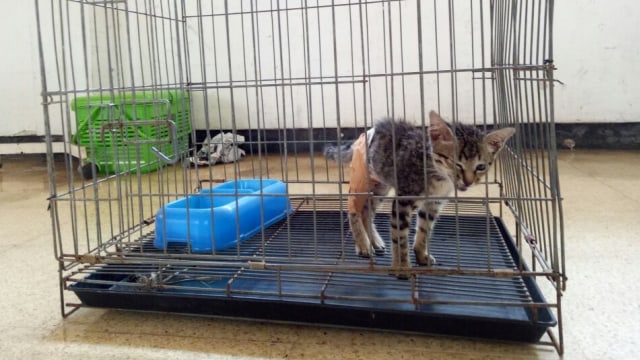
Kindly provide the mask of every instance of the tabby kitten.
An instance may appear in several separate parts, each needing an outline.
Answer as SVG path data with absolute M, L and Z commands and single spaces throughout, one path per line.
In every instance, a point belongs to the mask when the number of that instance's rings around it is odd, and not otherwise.
M 392 266 L 397 269 L 410 267 L 408 236 L 412 211 L 418 210 L 418 219 L 413 248 L 418 265 L 435 265 L 435 259 L 429 253 L 428 243 L 434 223 L 446 201 L 428 198 L 450 196 L 455 188 L 463 192 L 470 186 L 479 182 L 487 172 L 505 143 L 516 131 L 512 128 L 503 128 L 486 134 L 474 126 L 459 124 L 450 125 L 435 112 L 431 110 L 428 134 L 424 134 L 422 130 L 403 120 L 384 119 L 378 122 L 367 133 L 368 142 L 367 165 L 371 180 L 369 189 L 374 196 L 385 196 L 393 187 L 399 198 L 393 201 L 391 216 Z M 357 255 L 367 257 L 384 254 L 385 249 L 384 243 L 376 229 L 374 222 L 375 212 L 382 199 L 374 197 L 368 201 L 361 213 L 349 213 L 349 223 L 354 238 Z M 324 154 L 328 159 L 350 161 L 353 149 L 350 144 L 340 147 L 327 147 Z M 407 278 L 406 274 L 397 272 L 398 278 Z

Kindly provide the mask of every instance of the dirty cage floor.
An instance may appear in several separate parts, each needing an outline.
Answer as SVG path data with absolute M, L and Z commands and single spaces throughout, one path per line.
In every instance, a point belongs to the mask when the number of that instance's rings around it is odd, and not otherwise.
M 528 277 L 507 278 L 451 275 L 445 276 L 418 275 L 410 281 L 397 279 L 385 273 L 265 270 L 242 266 L 185 265 L 178 262 L 161 266 L 136 262 L 124 264 L 107 264 L 87 266 L 69 279 L 71 288 L 86 306 L 148 311 L 158 311 L 245 318 L 451 335 L 514 341 L 536 342 L 556 321 L 549 308 L 494 304 L 499 302 L 529 304 L 546 302 L 534 280 Z M 227 255 L 270 259 L 270 263 L 286 263 L 294 258 L 299 263 L 307 258 L 309 263 L 338 264 L 366 264 L 373 260 L 376 265 L 388 265 L 390 261 L 389 243 L 385 254 L 369 260 L 357 257 L 354 253 L 345 214 L 335 210 L 314 211 L 300 208 L 290 216 L 248 239 L 240 247 L 218 252 Z M 476 215 L 442 215 L 436 225 L 430 248 L 440 267 L 468 269 L 486 268 L 488 260 L 495 269 L 516 269 L 521 265 L 513 242 L 499 217 Z M 149 232 L 129 249 L 128 254 L 162 252 L 153 248 L 153 232 Z M 376 223 L 383 238 L 388 240 L 389 214 L 377 214 Z M 177 255 L 187 252 L 184 245 L 171 245 L 168 252 Z

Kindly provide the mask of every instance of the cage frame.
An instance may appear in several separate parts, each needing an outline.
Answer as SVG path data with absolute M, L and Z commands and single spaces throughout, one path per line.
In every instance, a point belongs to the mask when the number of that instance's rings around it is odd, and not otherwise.
M 549 342 L 540 342 L 553 345 L 561 355 L 564 349 L 561 299 L 566 287 L 566 277 L 562 207 L 557 166 L 557 155 L 554 123 L 554 75 L 555 67 L 553 57 L 553 0 L 533 2 L 529 5 L 519 6 L 517 2 L 493 0 L 481 2 L 480 11 L 489 3 L 492 34 L 497 38 L 490 38 L 491 65 L 485 64 L 483 59 L 479 66 L 461 69 L 454 66 L 450 69 L 426 69 L 423 60 L 423 21 L 420 16 L 427 11 L 421 7 L 423 2 L 415 1 L 416 6 L 419 48 L 418 53 L 418 69 L 414 71 L 404 71 L 404 59 L 400 64 L 400 72 L 394 66 L 394 45 L 392 41 L 397 40 L 392 33 L 395 28 L 393 11 L 403 6 L 403 1 L 393 0 L 345 2 L 325 1 L 316 1 L 315 5 L 309 5 L 309 0 L 300 1 L 300 9 L 288 8 L 289 2 L 276 1 L 276 8 L 264 9 L 254 8 L 254 1 L 249 1 L 249 9 L 244 9 L 245 2 L 241 2 L 240 11 L 236 13 L 229 11 L 229 1 L 220 1 L 224 6 L 223 13 L 204 14 L 199 2 L 195 15 L 188 15 L 187 0 L 173 3 L 173 9 L 166 9 L 169 13 L 173 12 L 174 16 L 154 13 L 155 7 L 148 13 L 128 9 L 128 2 L 116 0 L 110 1 L 70 0 L 59 2 L 59 13 L 51 12 L 53 28 L 53 44 L 59 41 L 63 44 L 72 38 L 69 32 L 69 5 L 74 4 L 82 9 L 95 8 L 103 8 L 105 12 L 105 24 L 109 24 L 108 13 L 111 12 L 114 21 L 120 20 L 120 12 L 126 19 L 130 16 L 146 16 L 150 19 L 159 19 L 170 23 L 169 29 L 175 26 L 169 41 L 162 44 L 175 46 L 173 66 L 179 70 L 174 76 L 174 82 L 169 81 L 157 83 L 155 79 L 151 80 L 150 85 L 113 85 L 97 89 L 99 93 L 105 92 L 114 96 L 124 91 L 132 91 L 135 97 L 136 91 L 174 90 L 216 92 L 215 100 L 220 101 L 220 89 L 228 89 L 231 97 L 230 111 L 233 125 L 231 130 L 235 133 L 242 129 L 236 125 L 236 111 L 240 109 L 235 104 L 234 91 L 251 90 L 255 91 L 256 99 L 265 100 L 264 95 L 258 93 L 267 87 L 276 89 L 275 95 L 276 111 L 282 109 L 282 113 L 275 116 L 286 124 L 288 115 L 286 94 L 292 95 L 294 86 L 304 86 L 309 93 L 314 86 L 320 85 L 321 99 L 325 100 L 324 90 L 326 86 L 334 87 L 337 112 L 336 119 L 338 133 L 347 132 L 354 126 L 341 126 L 340 86 L 346 84 L 357 84 L 362 87 L 363 108 L 365 120 L 364 124 L 355 124 L 355 129 L 362 129 L 373 122 L 367 122 L 367 96 L 371 107 L 371 83 L 373 78 L 380 78 L 392 82 L 384 86 L 391 101 L 387 105 L 387 112 L 392 116 L 396 115 L 394 97 L 400 98 L 406 96 L 394 94 L 396 87 L 393 82 L 402 79 L 401 90 L 405 91 L 404 78 L 415 76 L 419 77 L 420 93 L 420 110 L 421 124 L 425 125 L 425 76 L 442 74 L 450 76 L 452 97 L 456 99 L 457 75 L 470 74 L 485 86 L 487 81 L 492 82 L 491 91 L 481 90 L 483 107 L 489 102 L 493 105 L 492 125 L 502 126 L 510 124 L 508 119 L 511 115 L 516 118 L 528 118 L 533 115 L 544 115 L 542 120 L 529 122 L 517 120 L 516 124 L 524 127 L 528 124 L 532 127 L 523 131 L 529 138 L 520 139 L 514 146 L 505 149 L 506 153 L 502 158 L 507 167 L 520 162 L 520 167 L 514 165 L 515 173 L 505 175 L 503 165 L 495 168 L 494 181 L 485 183 L 486 189 L 495 185 L 499 195 L 467 198 L 462 202 L 456 197 L 453 202 L 456 210 L 459 202 L 481 203 L 488 208 L 490 204 L 495 205 L 500 218 L 505 208 L 517 218 L 525 221 L 515 220 L 514 237 L 519 250 L 524 251 L 517 256 L 524 260 L 525 256 L 530 256 L 530 264 L 534 267 L 528 271 L 520 268 L 510 272 L 503 269 L 491 269 L 490 264 L 487 269 L 433 268 L 422 268 L 414 267 L 410 270 L 413 276 L 439 276 L 456 275 L 485 276 L 499 278 L 518 276 L 549 279 L 555 291 L 555 303 L 545 305 L 555 309 L 557 320 L 557 333 L 548 328 Z M 58 73 L 58 89 L 52 90 L 48 80 L 50 74 L 45 46 L 48 37 L 44 35 L 41 7 L 45 7 L 42 0 L 35 0 L 38 31 L 38 46 L 40 61 L 43 115 L 45 127 L 49 180 L 51 222 L 53 236 L 54 254 L 59 265 L 60 299 L 62 316 L 66 317 L 77 310 L 82 304 L 66 301 L 69 284 L 75 281 L 75 276 L 83 273 L 81 269 L 86 266 L 90 267 L 99 264 L 125 264 L 129 262 L 157 264 L 181 264 L 198 266 L 203 264 L 227 267 L 246 267 L 252 270 L 274 270 L 279 274 L 284 271 L 310 271 L 324 273 L 340 271 L 345 272 L 389 273 L 389 268 L 382 266 L 373 266 L 369 263 L 360 262 L 355 265 L 347 263 L 343 266 L 331 265 L 319 261 L 308 264 L 301 263 L 302 259 L 294 259 L 284 263 L 272 262 L 278 258 L 271 259 L 265 256 L 257 260 L 251 260 L 252 256 L 231 255 L 227 257 L 214 253 L 209 255 L 195 254 L 172 254 L 165 251 L 163 254 L 144 254 L 138 257 L 130 252 L 123 251 L 122 244 L 134 234 L 141 234 L 144 227 L 152 224 L 153 220 L 146 216 L 139 216 L 141 221 L 127 228 L 122 228 L 103 240 L 99 235 L 94 244 L 89 244 L 87 251 L 78 250 L 78 244 L 82 237 L 76 233 L 72 235 L 75 248 L 69 252 L 62 231 L 60 205 L 68 202 L 72 208 L 77 204 L 93 202 L 96 207 L 105 203 L 111 204 L 112 198 L 103 199 L 98 196 L 98 188 L 113 182 L 131 181 L 128 185 L 135 185 L 135 181 L 128 179 L 126 174 L 114 174 L 102 179 L 96 179 L 91 182 L 84 182 L 79 186 L 75 185 L 71 171 L 74 158 L 80 157 L 70 144 L 66 144 L 65 166 L 69 177 L 68 190 L 60 192 L 57 177 L 58 171 L 53 146 L 54 131 L 51 126 L 56 120 L 51 108 L 59 107 L 65 136 L 71 135 L 72 131 L 68 124 L 71 120 L 68 103 L 80 94 L 93 94 L 97 90 L 89 87 L 78 89 L 75 85 L 61 84 L 68 80 L 67 70 L 73 72 L 74 60 L 68 51 L 56 49 L 56 68 L 65 71 L 61 78 Z M 311 41 L 307 40 L 304 58 L 307 62 L 304 77 L 298 78 L 285 74 L 283 24 L 289 27 L 288 18 L 285 23 L 282 18 L 295 11 L 301 11 L 302 26 L 307 32 L 306 37 L 311 35 L 309 13 L 315 11 L 318 29 L 318 36 L 320 40 L 320 11 L 331 11 L 333 56 L 328 62 L 333 62 L 334 69 L 338 69 L 336 10 L 341 7 L 358 10 L 362 52 L 362 80 L 354 73 L 349 76 L 338 75 L 337 70 L 331 75 L 323 74 L 321 65 L 319 77 L 310 75 Z M 257 72 L 258 64 L 253 82 L 247 77 L 245 63 L 245 79 L 233 79 L 230 27 L 230 18 L 237 15 L 244 20 L 247 15 L 251 17 L 252 38 L 254 46 L 260 41 L 256 34 L 259 14 L 266 14 L 271 16 L 272 35 L 277 35 L 280 53 L 276 54 L 276 42 L 275 37 L 273 41 L 274 69 L 273 78 L 262 79 Z M 198 37 L 204 34 L 202 19 L 210 16 L 223 18 L 226 33 L 223 37 L 227 51 L 228 80 L 207 82 L 206 75 L 203 82 L 194 82 L 190 80 L 194 78 L 191 62 L 196 63 L 206 57 L 201 53 L 199 58 L 190 53 L 190 45 L 194 40 L 189 38 L 189 32 L 187 28 L 188 19 L 192 18 L 196 20 L 201 28 L 197 31 Z M 369 14 L 368 9 L 363 12 L 363 7 L 378 6 L 387 14 L 382 24 L 389 27 L 383 30 L 385 54 L 389 54 L 389 63 L 385 55 L 385 73 L 365 73 L 365 46 L 364 31 L 365 17 Z M 281 162 L 281 173 L 283 180 L 298 184 L 323 183 L 314 179 L 288 178 L 288 159 L 294 160 L 297 167 L 300 154 L 305 151 L 294 147 L 304 145 L 304 140 L 297 140 L 295 132 L 291 141 L 286 126 L 275 130 L 279 139 L 271 140 L 265 135 L 264 139 L 258 136 L 253 145 L 257 159 L 257 165 L 252 161 L 251 165 L 262 166 L 263 162 L 271 154 L 268 149 L 271 145 L 280 147 L 276 154 L 285 157 Z M 176 171 L 184 177 L 178 180 L 182 184 L 175 184 L 173 192 L 163 193 L 163 189 L 157 193 L 137 193 L 141 204 L 143 196 L 174 197 L 180 194 L 190 194 L 193 189 L 188 186 L 196 182 L 200 188 L 203 183 L 217 180 L 210 168 L 202 171 L 203 177 L 196 166 L 196 175 L 187 174 L 184 169 Z M 520 63 L 518 51 L 521 39 L 526 45 L 528 36 L 532 46 L 534 41 L 534 27 L 537 31 L 538 43 L 542 32 L 543 48 L 542 54 L 536 54 L 536 60 L 543 62 Z M 316 193 L 315 188 L 311 193 L 293 198 L 302 206 L 311 202 L 314 213 L 317 209 L 315 202 L 338 197 L 342 199 L 346 198 L 346 192 L 340 188 L 337 192 L 327 195 Z M 521 96 L 528 102 L 527 94 L 521 95 L 530 88 L 532 93 L 537 90 L 538 97 L 543 96 L 539 103 L 531 104 L 545 107 L 537 112 L 522 109 Z M 216 126 L 209 123 L 209 108 L 206 104 L 208 96 L 206 94 L 204 109 L 207 130 L 223 130 L 223 125 Z M 346 176 L 343 170 L 338 170 L 338 178 L 325 182 L 338 185 L 346 183 Z M 541 152 L 535 154 L 536 158 L 527 159 L 523 155 L 528 147 L 533 147 Z M 107 52 L 118 51 L 122 34 L 114 31 L 115 50 L 108 47 Z M 535 16 L 533 10 L 539 11 L 537 21 L 544 20 L 544 25 L 529 23 L 527 16 Z M 118 198 L 116 206 L 123 207 L 130 205 L 132 214 L 134 204 Z M 454 24 L 449 24 L 449 32 L 451 46 L 455 47 L 452 34 L 456 31 Z M 548 172 L 541 175 L 535 172 L 539 169 L 527 168 L 533 163 L 540 165 L 542 170 Z M 451 109 L 454 119 L 459 110 L 456 101 L 452 101 Z M 129 58 L 130 73 L 133 84 L 134 78 L 133 59 Z M 259 51 L 253 49 L 254 65 L 258 63 Z M 546 207 L 521 203 L 527 201 L 544 203 Z M 238 179 L 238 166 L 231 166 L 235 172 L 231 179 Z M 312 156 L 308 158 L 313 171 L 316 157 Z M 194 129 L 190 139 L 197 144 L 197 135 Z M 449 1 L 449 17 L 456 7 Z M 278 73 L 274 66 L 278 61 L 277 56 L 279 55 L 280 68 Z M 113 84 L 119 83 L 109 74 L 109 81 Z M 312 154 L 315 148 L 315 140 L 309 146 Z M 526 183 L 538 177 L 539 184 Z M 256 103 L 255 111 L 260 119 L 259 107 Z M 435 7 L 442 2 L 435 1 L 429 3 Z M 159 53 L 158 49 L 154 49 L 151 58 Z M 317 128 L 307 127 L 306 131 L 313 132 Z M 401 34 L 398 39 L 403 42 L 402 27 L 400 27 Z M 140 174 L 134 174 L 138 176 L 137 183 L 140 189 Z M 548 189 L 542 190 L 534 188 L 541 185 Z M 367 28 L 366 39 L 368 43 L 370 34 Z M 522 171 L 531 171 L 530 175 L 523 175 Z M 536 232 L 543 234 L 543 238 L 537 238 Z M 529 53 L 530 59 L 534 60 L 534 53 Z M 266 134 L 266 128 L 262 129 L 258 128 L 257 134 L 262 130 Z M 531 26 L 531 33 L 527 33 L 527 26 Z M 93 190 L 93 197 L 85 194 Z M 398 197 L 384 197 L 388 201 Z M 338 204 L 339 209 L 344 209 L 344 204 Z M 342 143 L 342 138 L 336 137 L 338 143 Z M 75 199 L 76 193 L 81 195 L 79 200 Z M 62 25 L 59 29 L 55 29 L 55 24 Z M 485 99 L 486 95 L 491 95 L 491 100 Z M 118 188 L 115 193 L 120 194 L 122 189 Z M 77 225 L 73 225 L 73 230 L 78 231 Z M 340 242 L 345 243 L 344 233 Z M 74 208 L 72 216 L 78 216 Z M 289 146 L 291 142 L 294 148 L 290 151 Z M 278 88 L 281 92 L 281 98 L 278 97 Z M 174 180 L 180 178 L 173 173 Z M 531 196 L 520 196 L 524 192 Z M 502 34 L 503 38 L 498 38 L 498 33 Z M 273 28 L 277 21 L 278 29 Z M 216 76 L 219 69 L 216 63 Z M 475 7 L 471 1 L 472 12 Z M 110 39 L 108 30 L 106 40 Z M 125 62 L 120 59 L 113 62 Z M 487 19 L 484 14 L 480 19 Z M 323 42 L 318 39 L 318 46 Z M 539 191 L 546 195 L 541 197 Z M 130 25 L 127 20 L 127 31 Z M 450 60 L 455 61 L 453 54 Z M 51 8 L 55 8 L 53 0 Z M 122 227 L 122 221 L 117 225 Z M 404 12 L 397 10 L 400 15 Z M 214 42 L 217 37 L 213 34 Z M 160 5 L 165 3 L 159 0 Z

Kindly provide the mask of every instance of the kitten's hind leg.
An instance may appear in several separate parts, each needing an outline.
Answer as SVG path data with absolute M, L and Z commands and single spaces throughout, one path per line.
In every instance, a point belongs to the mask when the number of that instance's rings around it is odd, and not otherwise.
M 374 221 L 377 207 L 381 203 L 382 199 L 367 197 L 366 199 L 361 195 L 350 195 L 351 202 L 350 206 L 349 221 L 350 227 L 355 244 L 356 254 L 363 257 L 370 257 L 375 254 L 378 255 L 383 255 L 385 251 L 385 246 L 383 241 L 376 228 Z M 372 194 L 379 196 L 387 194 L 390 188 L 384 184 L 376 183 L 370 185 Z
M 352 173 L 349 182 L 349 194 L 348 199 L 349 219 L 349 223 L 355 244 L 355 248 L 357 256 L 371 257 L 373 252 L 369 236 L 370 230 L 370 224 L 373 220 L 370 215 L 369 204 L 370 197 L 369 194 L 372 188 L 374 187 L 369 176 L 366 159 L 366 138 L 363 133 L 353 146 L 353 155 L 351 165 Z
M 371 245 L 367 231 L 364 224 L 369 220 L 363 219 L 363 212 L 349 212 L 349 223 L 353 238 L 355 243 L 355 247 L 356 255 L 364 257 L 371 257 L 373 254 Z
M 362 216 L 366 216 L 368 221 L 365 222 L 365 227 L 367 231 L 371 244 L 376 255 L 384 255 L 385 251 L 385 246 L 384 241 L 378 232 L 374 221 L 377 209 L 383 199 L 373 197 L 369 199 L 367 206 L 364 211 L 368 212 Z M 373 188 L 372 191 L 375 196 L 384 196 L 390 191 L 390 187 L 381 183 L 377 183 Z

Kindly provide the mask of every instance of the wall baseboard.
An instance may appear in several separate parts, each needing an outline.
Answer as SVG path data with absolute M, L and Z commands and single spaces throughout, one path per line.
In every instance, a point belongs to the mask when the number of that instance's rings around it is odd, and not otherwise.
M 28 135 L 24 136 L 0 136 L 0 154 L 4 154 L 8 155 L 13 154 L 42 154 L 46 153 L 45 136 L 33 135 Z M 52 136 L 54 152 L 64 152 L 63 140 L 63 136 L 57 135 Z
M 566 123 L 556 124 L 556 146 L 561 149 L 565 140 L 570 139 L 575 142 L 575 149 L 640 150 L 640 122 L 634 123 Z M 269 152 L 277 152 L 285 150 L 280 144 L 287 143 L 286 151 L 291 152 L 306 152 L 312 150 L 316 152 L 321 152 L 326 144 L 337 144 L 338 134 L 336 127 L 329 129 L 313 129 L 310 133 L 309 129 L 294 129 L 284 130 L 269 129 L 260 131 L 260 140 L 262 149 Z M 548 130 L 545 125 L 535 124 L 522 124 L 521 127 L 527 127 L 526 134 L 537 134 L 535 139 L 526 137 L 521 139 L 526 147 L 546 147 L 548 139 Z M 240 130 L 236 133 L 245 137 L 245 141 L 254 144 L 242 146 L 246 149 L 257 151 L 258 130 Z M 342 128 L 342 139 L 345 143 L 355 138 L 366 129 Z M 206 138 L 207 132 L 203 130 L 196 130 L 196 139 L 199 144 Z M 220 130 L 211 130 L 212 137 L 221 132 Z
M 556 136 L 559 143 L 567 139 L 571 139 L 575 141 L 576 145 L 576 149 L 605 149 L 628 150 L 635 150 L 640 149 L 640 122 L 634 122 L 632 123 L 564 123 L 556 124 Z
M 562 148 L 562 143 L 567 139 L 574 140 L 576 149 L 640 150 L 640 121 L 631 123 L 564 123 L 556 124 L 556 131 L 557 147 Z M 238 134 L 244 136 L 246 144 L 242 147 L 249 152 L 255 153 L 260 149 L 269 153 L 288 152 L 298 153 L 311 151 L 321 152 L 327 144 L 336 144 L 339 136 L 336 127 L 326 129 L 294 129 L 280 130 L 276 129 L 256 130 L 237 130 Z M 0 154 L 38 154 L 46 152 L 45 136 L 0 136 Z M 532 144 L 532 139 L 523 139 L 526 146 L 545 146 L 548 136 L 543 125 L 535 124 L 522 124 L 528 127 L 527 134 L 537 133 L 537 137 Z M 355 138 L 366 129 L 343 128 L 341 132 L 342 139 L 346 142 Z M 62 136 L 54 136 L 54 153 L 65 153 L 65 148 Z M 207 137 L 207 130 L 196 130 L 196 140 L 199 144 Z M 212 137 L 222 131 L 218 129 L 210 131 Z M 281 146 L 286 143 L 286 147 Z

